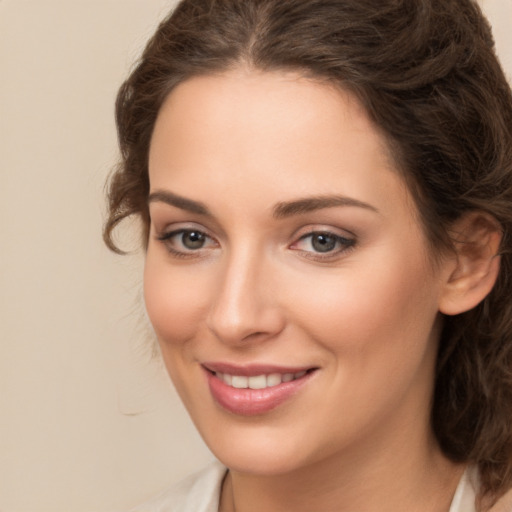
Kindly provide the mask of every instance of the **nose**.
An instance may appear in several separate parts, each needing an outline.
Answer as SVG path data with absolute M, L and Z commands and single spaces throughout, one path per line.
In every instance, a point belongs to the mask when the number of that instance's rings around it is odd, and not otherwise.
M 285 328 L 285 312 L 278 302 L 277 277 L 275 268 L 273 272 L 271 262 L 266 262 L 256 254 L 246 250 L 245 254 L 234 254 L 226 259 L 218 278 L 218 282 L 207 318 L 207 325 L 211 332 L 222 342 L 234 345 L 244 345 L 248 342 L 264 341 L 274 337 Z

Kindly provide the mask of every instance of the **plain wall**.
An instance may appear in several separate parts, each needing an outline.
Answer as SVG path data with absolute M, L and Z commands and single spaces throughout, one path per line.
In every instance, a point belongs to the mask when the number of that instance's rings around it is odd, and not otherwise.
M 173 2 L 157 0 L 0 0 L 0 507 L 2 512 L 112 512 L 125 510 L 205 463 L 211 457 L 193 428 L 173 390 L 159 360 L 151 357 L 153 338 L 145 323 L 141 298 L 142 256 L 119 257 L 108 252 L 101 243 L 101 227 L 104 210 L 102 190 L 105 178 L 116 159 L 117 150 L 113 120 L 113 104 L 116 90 L 154 27 Z M 512 0 L 483 0 L 483 6 L 492 20 L 502 61 L 512 76 Z

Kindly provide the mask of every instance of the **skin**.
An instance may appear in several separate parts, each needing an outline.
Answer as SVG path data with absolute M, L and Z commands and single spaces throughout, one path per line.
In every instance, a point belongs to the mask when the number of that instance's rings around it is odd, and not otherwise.
M 463 468 L 450 463 L 442 454 L 429 427 L 435 360 L 441 325 L 440 309 L 446 300 L 448 278 L 453 274 L 454 258 L 444 257 L 434 266 L 410 193 L 388 154 L 387 143 L 352 95 L 289 72 L 265 73 L 238 68 L 224 74 L 192 78 L 175 88 L 161 108 L 152 138 L 149 161 L 151 225 L 145 267 L 145 302 L 169 373 L 196 426 L 211 450 L 230 470 L 223 487 L 220 511 L 257 511 L 447 511 Z M 319 368 L 305 386 L 288 401 L 268 413 L 247 417 L 227 412 L 212 399 L 201 363 L 217 360 L 237 364 L 261 363 Z M 276 208 L 284 202 L 331 196 L 350 198 L 351 203 L 276 215 Z M 341 238 L 332 251 L 320 254 L 312 243 L 311 232 L 331 233 Z M 187 229 L 206 234 L 202 248 L 185 247 L 182 233 Z

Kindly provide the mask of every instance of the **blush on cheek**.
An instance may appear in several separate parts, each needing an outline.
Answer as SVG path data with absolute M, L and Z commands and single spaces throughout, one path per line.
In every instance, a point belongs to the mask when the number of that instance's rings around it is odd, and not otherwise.
M 401 346 L 416 342 L 421 333 L 429 333 L 436 316 L 436 302 L 434 296 L 426 292 L 424 275 L 426 271 L 421 255 L 405 254 L 403 260 L 388 265 L 384 273 L 381 267 L 371 272 L 372 265 L 365 266 L 365 273 L 347 272 L 337 280 L 329 280 L 313 283 L 303 283 L 303 289 L 321 289 L 313 303 L 307 294 L 294 296 L 294 306 L 302 323 L 308 323 L 307 329 L 315 334 L 316 340 L 325 340 L 327 348 L 334 350 L 353 351 L 384 350 L 386 345 L 399 353 Z
M 146 310 L 151 323 L 160 341 L 167 343 L 178 343 L 190 338 L 196 329 L 200 302 L 193 287 L 182 285 L 174 279 L 169 278 L 162 273 L 146 269 L 144 277 L 144 295 Z

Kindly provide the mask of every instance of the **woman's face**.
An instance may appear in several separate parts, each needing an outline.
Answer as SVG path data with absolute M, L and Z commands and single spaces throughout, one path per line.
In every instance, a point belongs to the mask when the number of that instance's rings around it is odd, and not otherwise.
M 145 301 L 168 371 L 195 424 L 214 453 L 231 468 L 258 474 L 285 473 L 333 458 L 348 462 L 383 451 L 391 455 L 428 443 L 430 402 L 440 321 L 438 311 L 442 266 L 432 266 L 411 196 L 388 154 L 385 142 L 352 95 L 290 73 L 263 73 L 238 70 L 219 75 L 194 78 L 178 86 L 165 101 L 155 126 L 149 157 L 151 227 L 145 267 Z

